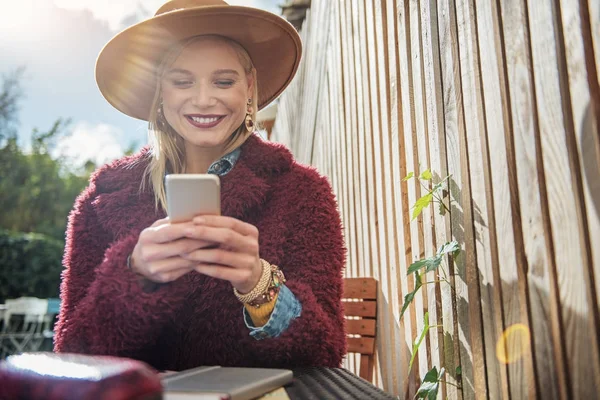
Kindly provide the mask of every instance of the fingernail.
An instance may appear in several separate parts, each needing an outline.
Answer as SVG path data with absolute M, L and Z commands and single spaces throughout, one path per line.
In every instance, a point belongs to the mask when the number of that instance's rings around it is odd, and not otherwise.
M 205 222 L 205 218 L 201 217 L 195 217 L 193 221 L 195 222 L 193 223 L 200 224 L 204 224 Z

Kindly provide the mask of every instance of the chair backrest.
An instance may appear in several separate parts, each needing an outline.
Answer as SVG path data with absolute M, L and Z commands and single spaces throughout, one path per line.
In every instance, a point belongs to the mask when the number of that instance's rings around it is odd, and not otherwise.
M 346 320 L 346 327 L 348 336 L 348 353 L 360 353 L 360 368 L 359 375 L 371 383 L 373 376 L 375 346 L 377 307 L 377 282 L 374 278 L 368 277 L 366 278 L 344 278 L 344 284 L 343 303 Z
M 44 317 L 47 313 L 48 307 L 48 300 L 31 297 L 23 297 L 16 299 L 7 299 L 5 303 L 6 308 L 4 314 L 4 319 L 3 330 L 8 330 L 11 318 L 14 315 L 23 315 L 24 317 L 22 328 L 23 330 L 31 323 L 38 323 L 42 322 Z

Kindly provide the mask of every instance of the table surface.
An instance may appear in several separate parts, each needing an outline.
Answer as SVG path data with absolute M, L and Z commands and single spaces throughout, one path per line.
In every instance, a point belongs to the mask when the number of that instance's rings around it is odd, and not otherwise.
M 285 389 L 290 400 L 332 400 L 336 399 L 351 400 L 378 399 L 383 400 L 396 399 L 370 383 L 342 368 L 326 368 L 314 367 L 312 368 L 302 368 L 294 369 L 294 380 L 290 385 L 286 385 Z

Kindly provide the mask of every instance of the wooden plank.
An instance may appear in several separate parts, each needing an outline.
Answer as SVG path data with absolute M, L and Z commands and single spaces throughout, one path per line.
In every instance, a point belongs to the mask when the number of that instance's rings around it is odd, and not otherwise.
M 356 102 L 354 70 L 352 61 L 355 56 L 354 51 L 352 25 L 352 10 L 346 1 L 346 9 L 345 18 L 341 21 L 346 28 L 346 39 L 345 43 L 346 53 L 346 57 L 344 61 L 344 76 L 347 83 L 345 87 L 345 115 L 346 125 L 345 136 L 346 140 L 345 144 L 347 157 L 346 164 L 346 169 L 348 188 L 348 215 L 349 219 L 347 222 L 349 242 L 349 251 L 352 255 L 352 262 L 349 266 L 352 276 L 358 276 L 359 267 L 357 234 L 358 235 L 355 222 L 356 212 L 355 203 L 356 181 L 353 177 L 355 176 L 355 166 L 354 147 L 353 143 L 357 134 L 356 123 Z
M 458 322 L 458 336 L 460 348 L 463 399 L 487 398 L 486 380 L 481 381 L 481 375 L 475 373 L 475 369 L 483 370 L 482 347 L 479 302 L 479 287 L 475 259 L 475 254 L 471 208 L 471 196 L 468 178 L 468 170 L 465 137 L 465 127 L 460 78 L 460 55 L 458 47 L 458 31 L 455 0 L 439 0 L 438 5 L 438 15 L 440 27 L 440 37 L 444 37 L 447 42 L 440 47 L 445 108 L 446 139 L 448 162 L 448 172 L 453 175 L 449 185 L 450 196 L 453 200 L 451 215 L 452 239 L 457 240 L 464 251 L 457 261 L 455 266 L 450 268 L 456 295 Z M 454 278 L 454 268 L 457 274 Z
M 360 376 L 364 379 L 370 382 L 373 380 L 373 367 L 372 356 L 370 357 L 366 355 L 361 355 L 360 360 Z
M 387 287 L 388 283 L 387 275 L 390 261 L 387 246 L 386 226 L 387 222 L 383 188 L 385 184 L 384 168 L 381 160 L 382 146 L 381 140 L 383 133 L 382 129 L 381 98 L 386 95 L 382 93 L 385 89 L 378 84 L 378 55 L 380 42 L 376 41 L 376 28 L 379 23 L 374 14 L 373 3 L 365 0 L 364 5 L 365 11 L 364 15 L 367 43 L 367 50 L 365 56 L 368 61 L 372 132 L 371 137 L 372 163 L 366 167 L 373 168 L 375 196 L 375 221 L 379 259 L 378 269 L 381 294 L 379 301 L 381 313 L 380 317 L 382 337 L 387 340 L 391 336 L 389 332 L 392 325 L 389 308 L 383 306 L 389 303 Z M 381 361 L 385 362 L 385 368 L 386 376 L 384 388 L 389 391 L 393 391 L 394 382 L 396 375 L 394 362 L 395 352 L 380 355 Z
M 590 55 L 595 59 L 596 75 L 598 82 L 600 82 L 600 2 L 591 0 L 587 0 L 588 8 L 588 12 L 590 29 L 590 33 L 592 41 L 592 47 L 593 55 Z
M 439 57 L 437 58 L 438 64 L 434 64 L 433 48 L 438 48 L 438 42 L 432 42 L 430 6 L 430 1 L 421 1 L 419 10 L 420 18 L 419 24 L 420 44 L 422 56 L 421 60 L 423 95 L 423 111 L 425 118 L 425 127 L 426 136 L 425 149 L 428 168 L 438 176 L 440 176 L 439 159 L 434 170 L 432 163 L 433 159 L 439 156 L 437 148 L 439 132 L 433 132 L 438 129 L 438 124 L 441 114 L 437 112 L 436 105 L 431 103 L 437 101 L 434 87 L 436 83 L 436 75 L 439 83 Z M 440 284 L 428 284 L 427 289 L 427 306 L 430 324 L 443 326 L 441 300 L 441 291 Z M 424 233 L 425 253 L 433 255 L 438 247 L 435 226 L 436 220 L 435 216 L 439 214 L 437 205 L 432 207 L 425 216 L 423 223 Z M 429 336 L 429 346 L 430 366 L 442 367 L 444 363 L 443 329 L 431 329 Z M 438 279 L 440 274 L 435 272 L 430 272 L 427 276 L 427 281 L 434 281 Z M 444 394 L 446 385 L 442 385 L 442 397 Z M 444 227 L 442 220 L 440 228 Z
M 389 149 L 391 162 L 386 165 L 391 166 L 393 185 L 392 195 L 394 216 L 390 220 L 396 238 L 391 244 L 396 258 L 396 268 L 395 275 L 391 270 L 390 279 L 392 293 L 390 299 L 392 307 L 394 331 L 393 336 L 394 351 L 397 355 L 396 360 L 396 367 L 397 373 L 400 378 L 396 389 L 400 395 L 404 395 L 404 388 L 409 374 L 408 369 L 410 357 L 409 348 L 407 344 L 405 326 L 399 322 L 399 316 L 403 301 L 402 290 L 402 282 L 406 282 L 407 258 L 406 248 L 410 246 L 410 237 L 408 244 L 405 240 L 405 231 L 408 232 L 408 220 L 405 216 L 408 212 L 408 204 L 402 201 L 403 195 L 406 191 L 403 187 L 402 179 L 406 174 L 404 159 L 401 155 L 404 146 L 402 137 L 403 111 L 401 102 L 400 61 L 400 48 L 403 44 L 398 41 L 398 13 L 396 0 L 385 0 L 387 27 L 387 38 L 388 65 L 389 98 L 388 102 L 389 112 L 389 132 L 390 136 Z
M 512 198 L 511 185 L 511 170 L 507 163 L 507 147 L 505 132 L 510 135 L 510 116 L 503 55 L 504 49 L 503 33 L 500 24 L 500 17 L 496 2 L 477 3 L 477 18 L 480 49 L 480 68 L 482 81 L 487 135 L 487 152 L 489 166 L 485 178 L 487 189 L 490 193 L 488 200 L 488 212 L 490 224 L 492 266 L 482 276 L 482 285 L 494 285 L 493 297 L 486 300 L 498 309 L 493 311 L 493 324 L 488 320 L 485 327 L 485 345 L 487 354 L 486 365 L 495 380 L 490 386 L 490 393 L 497 396 L 500 391 L 502 398 L 509 398 L 508 371 L 506 364 L 497 361 L 495 348 L 496 344 L 503 334 L 505 328 L 504 319 L 503 297 L 509 307 L 506 311 L 508 323 L 513 324 L 518 322 L 519 312 L 513 312 L 513 298 L 519 299 L 516 286 L 512 283 L 518 280 L 515 241 L 513 226 L 514 217 L 511 205 L 518 202 Z M 496 289 L 504 289 L 501 295 Z M 490 48 L 493 43 L 492 51 L 486 50 Z
M 600 221 L 597 217 L 600 188 L 596 182 L 589 180 L 590 176 L 598 176 L 600 168 L 600 138 L 598 134 L 598 104 L 593 103 L 600 97 L 598 85 L 589 64 L 593 57 L 589 50 L 586 58 L 585 49 L 590 47 L 588 42 L 585 48 L 584 41 L 590 40 L 587 36 L 582 40 L 581 2 L 568 0 L 560 0 L 555 11 L 561 13 L 556 17 L 562 24 L 562 29 L 558 29 L 559 58 L 559 68 L 561 79 L 561 91 L 565 121 L 567 151 L 570 166 L 575 198 L 574 208 L 576 212 L 581 263 L 571 267 L 557 262 L 560 295 L 567 340 L 567 364 L 571 373 L 572 395 L 578 398 L 591 398 L 594 386 L 600 385 L 600 328 L 597 287 L 598 272 L 600 272 L 600 256 L 597 244 L 600 240 Z
M 378 236 L 375 191 L 375 177 L 373 169 L 373 148 L 372 143 L 373 127 L 371 107 L 369 72 L 369 64 L 366 55 L 368 51 L 366 28 L 366 18 L 364 10 L 365 4 L 364 0 L 361 0 L 354 4 L 359 17 L 357 34 L 361 48 L 364 54 L 356 59 L 358 72 L 360 69 L 360 75 L 356 79 L 360 78 L 363 97 L 363 133 L 360 137 L 360 150 L 359 154 L 363 181 L 363 200 L 364 207 L 361 211 L 368 221 L 364 232 L 371 262 L 369 267 L 373 276 L 379 275 L 380 255 L 378 243 Z M 385 319 L 379 318 L 377 324 L 378 337 L 377 342 L 379 355 L 377 360 L 381 372 L 380 377 L 383 388 L 389 388 L 391 380 L 388 362 L 388 349 L 385 334 Z
M 537 373 L 538 388 L 540 393 L 544 398 L 571 398 L 568 393 L 570 382 L 566 364 L 564 323 L 560 314 L 560 296 L 558 292 L 556 269 L 557 262 L 562 263 L 578 258 L 577 234 L 573 230 L 573 223 L 576 219 L 574 210 L 563 205 L 574 202 L 568 157 L 565 152 L 566 144 L 560 88 L 560 78 L 557 66 L 556 39 L 554 32 L 553 6 L 551 1 L 541 1 L 534 4 L 528 4 L 530 37 L 532 54 L 536 100 L 541 148 L 540 154 L 543 160 L 544 187 L 541 195 L 544 229 L 550 236 L 547 245 L 550 255 L 547 263 L 543 263 L 531 270 L 530 287 L 539 292 L 537 296 L 531 295 L 532 303 L 533 328 L 535 335 L 535 355 L 538 371 L 549 371 L 545 374 Z
M 409 1 L 409 11 L 407 15 L 409 19 L 412 60 L 412 100 L 413 112 L 411 116 L 414 122 L 414 128 L 412 136 L 412 161 L 413 169 L 416 175 L 429 168 L 428 152 L 427 148 L 428 134 L 426 128 L 426 109 L 424 105 L 423 80 L 423 68 L 421 51 L 420 12 L 418 1 Z M 432 255 L 431 234 L 431 207 L 426 207 L 418 218 L 411 222 L 411 231 L 413 247 L 413 261 Z M 428 295 L 427 286 L 415 296 L 415 313 L 417 332 L 422 332 L 424 325 L 424 315 L 428 310 Z M 417 366 L 421 380 L 430 368 L 429 361 L 430 355 L 429 342 L 430 334 L 418 351 L 419 362 Z M 417 180 L 412 180 L 409 189 L 409 199 L 412 186 L 414 190 L 414 198 L 410 205 L 415 204 L 416 200 L 425 194 Z M 424 281 L 434 281 L 433 272 L 423 277 Z M 425 240 L 424 231 L 428 231 L 426 235 L 429 240 Z M 406 157 L 410 163 L 411 157 Z
M 377 302 L 373 301 L 364 301 L 360 302 L 343 302 L 344 315 L 349 316 L 366 317 L 370 317 L 375 318 L 377 315 L 377 310 L 376 306 Z
M 400 99 L 402 118 L 401 133 L 398 148 L 398 166 L 401 179 L 410 171 L 415 170 L 412 161 L 412 137 L 414 126 L 414 119 L 412 106 L 411 85 L 412 74 L 410 30 L 410 19 L 407 15 L 408 5 L 405 1 L 397 0 L 397 13 L 398 18 L 397 29 L 397 39 L 399 44 L 398 65 L 399 69 L 398 78 L 401 101 Z M 404 253 L 401 262 L 400 276 L 401 288 L 400 298 L 402 304 L 404 297 L 414 289 L 414 276 L 407 276 L 406 272 L 413 259 L 413 241 L 410 224 L 410 200 L 414 200 L 414 194 L 409 198 L 409 189 L 413 186 L 402 180 L 400 182 L 400 194 L 399 199 L 401 203 Z M 409 359 L 413 341 L 417 337 L 416 327 L 416 319 L 411 307 L 405 314 L 400 322 L 404 329 L 405 344 Z M 408 396 L 415 393 L 418 387 L 415 375 L 409 371 L 402 391 Z
M 348 352 L 352 353 L 352 352 L 356 353 L 365 354 L 373 354 L 375 347 L 375 339 L 367 337 L 363 337 L 359 338 L 347 338 L 348 346 Z
M 440 40 L 438 28 L 437 0 L 421 1 L 421 9 L 424 65 L 428 66 L 425 70 L 425 82 L 428 131 L 430 144 L 429 149 L 430 166 L 435 177 L 433 182 L 437 183 L 447 175 L 447 167 L 444 116 L 444 104 L 442 96 L 442 76 L 440 56 Z M 446 370 L 445 381 L 449 381 L 450 385 L 442 385 L 442 391 L 441 398 L 446 399 L 457 399 L 460 394 L 456 388 L 457 382 L 456 367 L 459 362 L 459 355 L 453 345 L 455 313 L 451 285 L 434 285 L 435 292 L 437 319 L 437 324 L 441 325 L 438 329 L 439 359 L 441 364 Z M 438 248 L 449 240 L 451 236 L 449 214 L 443 216 L 438 213 L 433 213 L 435 242 L 434 248 Z M 430 300 L 430 310 L 433 308 Z
M 381 172 L 382 190 L 382 200 L 381 217 L 383 221 L 382 229 L 385 240 L 385 253 L 387 257 L 385 269 L 382 273 L 382 291 L 385 290 L 387 302 L 385 301 L 388 331 L 387 335 L 389 348 L 394 344 L 392 340 L 400 326 L 395 324 L 395 319 L 393 302 L 397 300 L 397 291 L 393 290 L 392 279 L 396 276 L 398 256 L 396 249 L 397 237 L 395 227 L 396 214 L 394 204 L 395 189 L 393 176 L 390 167 L 391 163 L 390 148 L 390 121 L 388 75 L 389 77 L 388 38 L 386 34 L 387 30 L 387 18 L 384 14 L 386 10 L 382 8 L 382 2 L 373 2 L 377 65 L 377 86 L 379 90 L 378 96 L 380 117 L 380 142 L 379 167 Z M 397 351 L 391 347 L 391 370 L 390 368 L 392 393 L 396 396 L 400 394 L 399 376 L 397 368 Z
M 346 330 L 348 334 L 351 334 L 365 336 L 375 336 L 376 330 L 376 321 L 373 319 L 368 319 L 365 318 L 361 319 L 356 319 L 358 320 L 350 319 L 346 320 Z
M 496 239 L 493 191 L 485 122 L 478 41 L 478 33 L 474 1 L 456 2 L 460 60 L 461 81 L 467 152 L 468 158 L 468 177 L 471 194 L 471 207 L 474 244 L 476 271 L 479 278 L 479 293 L 483 334 L 485 352 L 486 358 L 479 361 L 485 363 L 485 369 L 476 366 L 477 359 L 473 360 L 476 381 L 487 382 L 488 394 L 489 398 L 499 398 L 507 393 L 508 387 L 506 369 L 499 363 L 495 356 L 498 338 L 502 337 L 502 323 L 501 282 L 494 278 L 498 276 L 499 264 Z M 494 39 L 481 47 L 481 53 L 486 52 L 491 43 L 498 44 Z M 483 33 L 493 37 L 494 30 Z M 529 374 L 530 382 L 533 382 L 533 376 Z M 515 398 L 523 398 L 523 393 Z M 472 336 L 471 340 L 478 340 Z
M 368 209 L 367 198 L 367 186 L 366 182 L 364 138 L 365 120 L 363 110 L 365 105 L 364 100 L 364 92 L 361 65 L 361 57 L 353 57 L 354 73 L 355 99 L 356 103 L 355 116 L 357 125 L 356 132 L 353 142 L 355 176 L 359 176 L 356 182 L 355 201 L 355 217 L 357 228 L 358 245 L 359 267 L 359 276 L 373 276 L 373 265 L 371 259 L 371 253 L 369 232 L 368 228 L 369 220 L 369 215 L 364 211 Z M 360 40 L 360 31 L 357 21 L 358 17 L 356 12 L 352 12 L 353 47 L 359 52 L 362 47 Z M 356 0 L 352 0 L 352 5 L 355 11 L 357 8 Z
M 372 278 L 345 278 L 344 281 L 344 287 L 343 298 L 350 299 L 377 299 L 377 281 Z
M 343 84 L 342 98 L 343 110 L 341 113 L 340 126 L 340 146 L 342 150 L 342 159 L 340 169 L 342 174 L 343 196 L 343 203 L 345 234 L 348 258 L 347 256 L 346 276 L 355 277 L 355 261 L 354 252 L 356 249 L 352 241 L 354 233 L 350 230 L 350 214 L 353 210 L 349 209 L 351 193 L 349 189 L 350 182 L 352 179 L 349 168 L 347 143 L 348 137 L 346 133 L 349 128 L 346 123 L 346 116 L 350 111 L 350 104 L 349 95 L 350 91 L 349 84 L 351 78 L 348 71 L 349 49 L 347 27 L 346 11 L 344 6 L 340 6 L 339 11 L 341 31 L 341 63 L 339 64 L 342 72 Z

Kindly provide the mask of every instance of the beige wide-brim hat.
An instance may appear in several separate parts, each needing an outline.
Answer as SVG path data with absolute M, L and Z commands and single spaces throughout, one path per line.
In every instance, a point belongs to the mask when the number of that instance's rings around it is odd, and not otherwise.
M 300 61 L 302 49 L 300 37 L 294 27 L 284 19 L 270 12 L 250 7 L 232 6 L 221 0 L 174 0 L 166 3 L 156 12 L 155 16 L 125 29 L 110 40 L 101 51 L 97 59 L 95 74 L 99 89 L 110 104 L 120 111 L 137 119 L 148 120 L 157 85 L 157 68 L 166 52 L 174 43 L 199 35 L 220 35 L 236 41 L 248 52 L 256 69 L 259 91 L 257 104 L 260 110 L 281 94 L 294 77 Z

